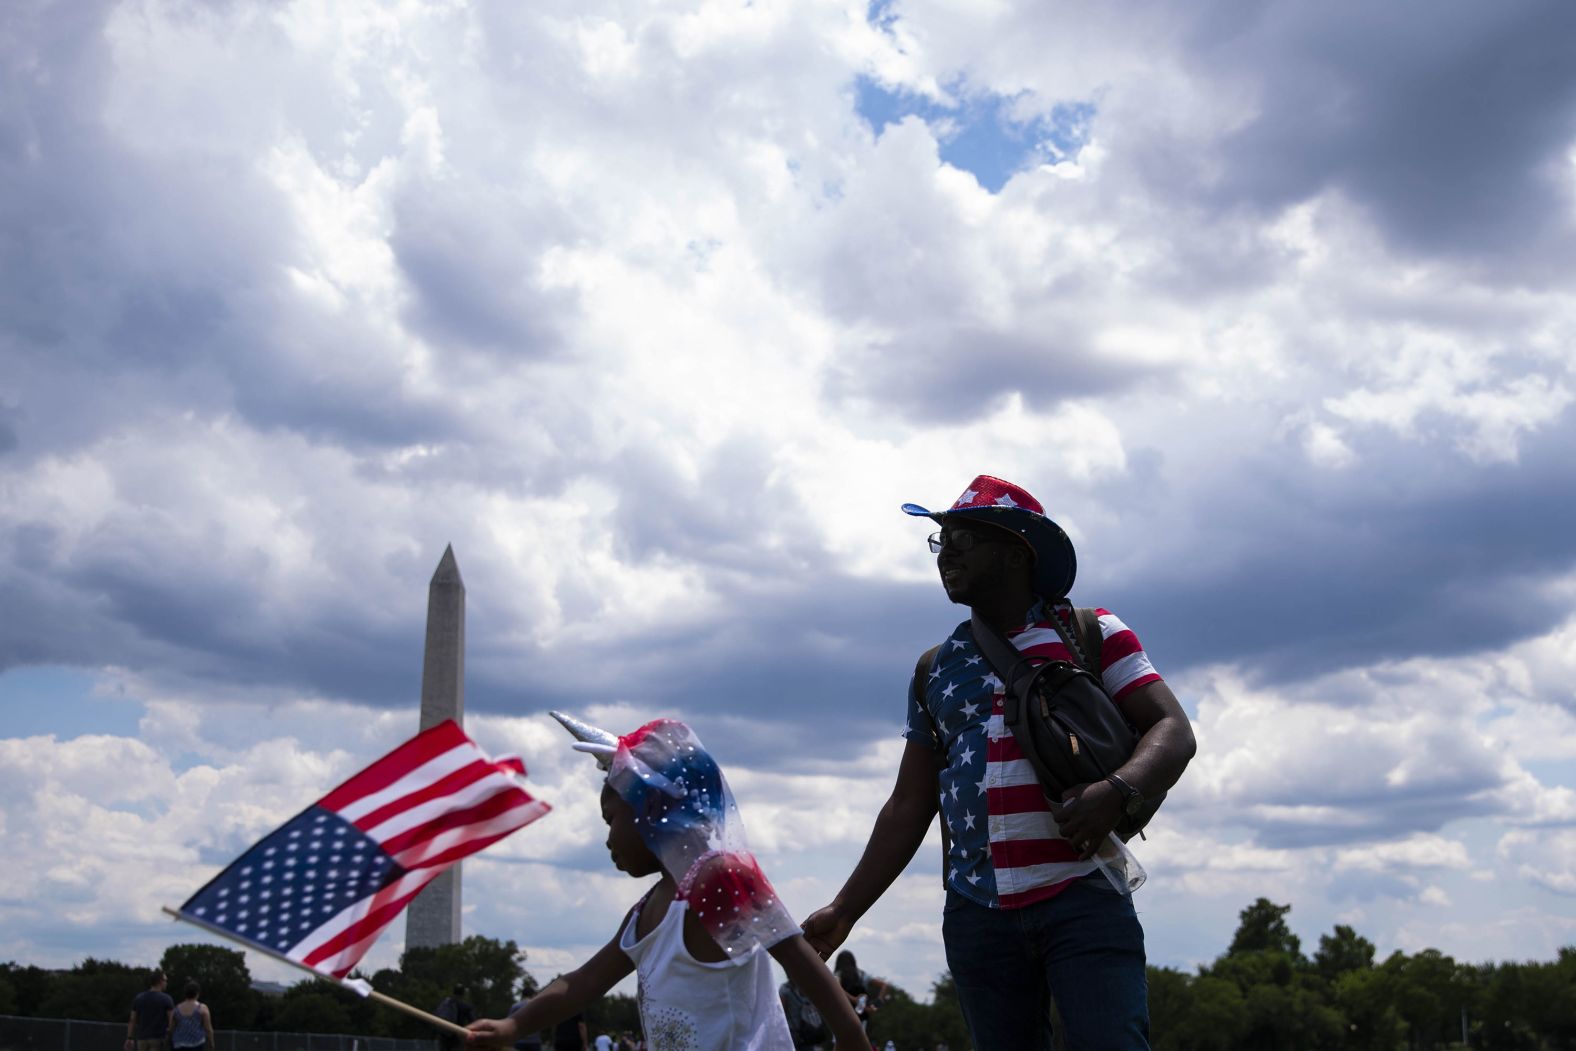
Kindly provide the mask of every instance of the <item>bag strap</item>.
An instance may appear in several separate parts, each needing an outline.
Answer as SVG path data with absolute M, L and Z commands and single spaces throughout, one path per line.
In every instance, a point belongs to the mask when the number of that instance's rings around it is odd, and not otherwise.
M 932 734 L 939 747 L 945 748 L 939 724 L 927 703 L 927 685 L 930 669 L 942 646 L 938 643 L 923 653 L 917 661 L 911 685 L 911 693 L 919 707 L 929 720 Z M 950 850 L 950 836 L 945 818 L 938 805 L 938 814 L 941 818 L 940 827 L 943 848 L 942 865 L 942 883 L 945 890 Z
M 1073 610 L 1073 625 L 1081 646 L 1087 669 L 1103 681 L 1103 633 L 1099 625 L 1097 609 L 1089 607 L 1080 607 Z
M 1025 655 L 1000 632 L 980 618 L 977 613 L 971 613 L 970 630 L 978 650 L 1005 686 L 1004 719 L 1008 727 L 1015 725 L 1018 718 L 1018 705 L 1031 695 L 1032 683 L 1043 660 Z
M 941 647 L 939 644 L 925 651 L 917 660 L 911 685 L 911 692 L 919 706 L 929 719 L 933 733 L 939 746 L 942 742 L 940 728 L 926 701 L 929 671 Z

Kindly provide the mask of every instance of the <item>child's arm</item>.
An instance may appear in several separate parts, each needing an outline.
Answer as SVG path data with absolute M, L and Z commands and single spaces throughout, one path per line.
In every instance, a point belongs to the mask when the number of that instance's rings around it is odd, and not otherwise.
M 519 1033 L 528 1033 L 554 1025 L 572 1016 L 592 1001 L 604 994 L 633 970 L 633 963 L 621 949 L 616 937 L 579 968 L 557 978 L 525 1004 L 519 1011 L 505 1019 L 482 1019 L 472 1023 L 467 1043 L 471 1047 L 508 1047 L 516 1041 Z
M 813 1003 L 831 1030 L 839 1051 L 864 1051 L 870 1043 L 846 995 L 831 972 L 802 935 L 795 934 L 781 940 L 768 950 L 783 968 L 789 978 Z

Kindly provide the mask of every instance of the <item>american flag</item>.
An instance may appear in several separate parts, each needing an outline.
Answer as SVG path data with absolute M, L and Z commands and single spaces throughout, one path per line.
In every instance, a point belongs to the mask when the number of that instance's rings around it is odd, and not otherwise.
M 343 979 L 408 902 L 429 882 L 450 865 L 541 817 L 551 808 L 520 787 L 526 770 L 518 758 L 491 759 L 451 719 L 424 731 L 358 773 L 253 846 L 176 910 L 184 918 L 333 977 Z

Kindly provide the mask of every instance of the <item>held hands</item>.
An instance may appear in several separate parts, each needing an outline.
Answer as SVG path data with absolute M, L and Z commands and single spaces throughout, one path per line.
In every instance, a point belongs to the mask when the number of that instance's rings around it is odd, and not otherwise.
M 1051 809 L 1063 837 L 1071 843 L 1081 859 L 1086 860 L 1094 856 L 1119 821 L 1122 811 L 1122 798 L 1115 788 L 1106 781 L 1098 781 L 1072 787 L 1063 792 L 1061 802 L 1051 802 Z
M 829 957 L 849 936 L 854 922 L 852 918 L 843 917 L 832 904 L 815 911 L 803 921 L 801 926 L 805 939 L 823 960 Z
M 500 1047 L 509 1047 L 516 1041 L 518 1027 L 511 1017 L 502 1019 L 480 1019 L 470 1024 L 467 1028 L 469 1032 L 466 1041 L 467 1046 L 475 1048 Z

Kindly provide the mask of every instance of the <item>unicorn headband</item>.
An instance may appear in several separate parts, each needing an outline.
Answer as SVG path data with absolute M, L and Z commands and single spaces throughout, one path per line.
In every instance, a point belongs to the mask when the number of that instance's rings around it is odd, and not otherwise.
M 607 785 L 632 807 L 640 836 L 678 886 L 677 898 L 686 901 L 718 943 L 730 956 L 748 952 L 758 945 L 768 947 L 799 930 L 748 848 L 743 822 L 719 765 L 687 725 L 672 719 L 657 719 L 622 737 L 558 711 L 549 712 L 576 740 L 573 749 L 590 754 L 607 774 Z
M 577 740 L 572 749 L 593 755 L 601 769 L 608 770 L 619 745 L 619 738 L 610 732 L 590 725 L 560 711 L 552 710 L 548 713 L 559 722 Z

